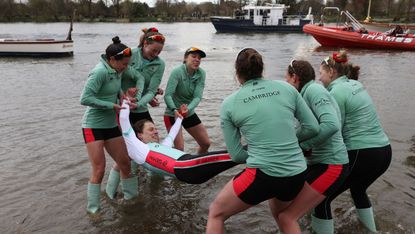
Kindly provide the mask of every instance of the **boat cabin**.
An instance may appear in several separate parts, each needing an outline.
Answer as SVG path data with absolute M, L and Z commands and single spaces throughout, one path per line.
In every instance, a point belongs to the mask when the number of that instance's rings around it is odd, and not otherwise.
M 251 4 L 243 7 L 242 12 L 240 11 L 235 12 L 235 18 L 237 19 L 252 20 L 255 25 L 267 26 L 286 25 L 300 25 L 300 19 L 314 20 L 311 14 L 311 8 L 308 15 L 302 17 L 297 15 L 293 16 L 287 15 L 285 14 L 289 6 L 282 4 L 267 4 L 263 6 L 258 6 Z

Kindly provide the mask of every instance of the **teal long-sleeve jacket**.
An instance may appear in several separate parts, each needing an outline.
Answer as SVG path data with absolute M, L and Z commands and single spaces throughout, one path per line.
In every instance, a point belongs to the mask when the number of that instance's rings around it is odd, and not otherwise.
M 258 168 L 268 175 L 278 177 L 283 177 L 296 175 L 302 172 L 306 169 L 306 162 L 299 144 L 299 139 L 304 140 L 308 139 L 316 135 L 319 130 L 318 123 L 312 112 L 296 89 L 286 82 L 258 79 L 254 79 L 245 82 L 239 90 L 228 97 L 222 103 L 220 116 L 221 120 L 221 126 L 228 152 L 231 154 L 233 161 L 240 163 L 246 161 L 247 167 Z M 248 151 L 244 150 L 240 140 L 243 135 L 248 145 Z M 301 125 L 298 135 L 296 136 L 295 119 L 298 119 Z
M 156 57 L 154 60 L 150 61 L 143 58 L 142 53 L 142 48 L 138 47 L 132 49 L 132 55 L 130 60 L 129 65 L 133 71 L 125 72 L 122 78 L 122 88 L 125 92 L 129 87 L 136 87 L 138 90 L 136 97 L 138 100 L 137 104 L 138 106 L 137 108 L 130 111 L 133 112 L 140 113 L 147 112 L 148 108 L 147 104 L 153 99 L 156 94 L 161 82 L 165 68 L 165 63 L 160 57 Z
M 307 161 L 310 165 L 318 163 L 329 164 L 345 164 L 349 162 L 346 147 L 343 141 L 341 130 L 341 117 L 339 108 L 335 100 L 323 86 L 312 81 L 309 81 L 302 89 L 300 93 L 305 101 L 312 111 L 319 123 L 320 129 L 318 135 L 300 143 L 301 148 L 307 150 L 312 149 L 312 157 L 307 157 Z
M 116 115 L 114 105 L 117 101 L 121 90 L 121 75 L 116 72 L 107 62 L 103 54 L 100 61 L 90 73 L 81 95 L 80 100 L 80 104 L 87 106 L 86 110 L 83 117 L 82 124 L 82 128 L 112 128 L 117 126 Z
M 189 110 L 188 117 L 194 114 L 196 108 L 200 102 L 202 98 L 205 85 L 206 74 L 204 70 L 199 67 L 197 71 L 191 76 L 188 74 L 185 63 L 175 68 L 174 68 L 170 75 L 166 88 L 164 99 L 166 104 L 166 108 L 165 115 L 174 116 L 174 109 L 179 109 L 182 104 L 187 104 Z
M 329 84 L 327 88 L 338 104 L 341 113 L 342 129 L 342 134 L 347 150 L 352 150 L 368 148 L 381 147 L 385 146 L 389 144 L 389 140 L 384 131 L 379 121 L 373 101 L 364 87 L 359 81 L 348 79 L 345 75 L 336 79 Z

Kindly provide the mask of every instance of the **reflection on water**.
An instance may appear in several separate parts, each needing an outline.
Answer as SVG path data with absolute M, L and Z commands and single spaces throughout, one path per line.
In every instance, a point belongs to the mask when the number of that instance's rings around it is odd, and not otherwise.
M 415 168 L 415 137 L 414 135 L 411 139 L 410 144 L 411 142 L 410 153 L 413 155 L 411 155 L 406 158 L 406 164 Z M 413 178 L 415 178 L 415 174 L 414 173 Z
M 206 126 L 212 142 L 212 150 L 224 149 L 224 144 L 218 118 L 220 105 L 223 99 L 238 88 L 235 78 L 233 64 L 237 53 L 244 47 L 254 47 L 264 56 L 266 79 L 283 79 L 289 62 L 294 58 L 308 59 L 317 70 L 322 59 L 333 52 L 334 48 L 320 48 L 311 36 L 299 34 L 217 34 L 210 23 L 154 23 L 114 24 L 74 24 L 75 55 L 71 58 L 51 59 L 0 58 L 2 84 L 0 103 L 3 111 L 0 117 L 0 163 L 1 167 L 0 212 L 0 231 L 4 233 L 202 233 L 205 227 L 209 205 L 226 182 L 241 170 L 242 166 L 236 167 L 201 185 L 187 185 L 170 178 L 164 178 L 141 170 L 139 180 L 139 197 L 131 202 L 126 203 L 119 199 L 114 201 L 107 199 L 102 185 L 102 210 L 97 216 L 86 215 L 86 188 L 90 171 L 90 167 L 82 137 L 80 123 L 85 108 L 79 104 L 79 96 L 88 74 L 98 61 L 99 54 L 103 52 L 113 36 L 118 35 L 124 43 L 130 46 L 137 45 L 140 28 L 155 26 L 168 38 L 161 56 L 166 62 L 166 69 L 161 86 L 165 88 L 170 70 L 181 63 L 185 49 L 193 45 L 201 48 L 208 53 L 201 66 L 208 72 L 203 100 L 196 111 Z M 368 191 L 374 206 L 378 228 L 382 233 L 413 233 L 415 229 L 413 214 L 415 199 L 414 137 L 415 104 L 412 100 L 415 83 L 413 76 L 413 63 L 415 56 L 414 52 L 350 50 L 351 61 L 361 66 L 361 81 L 366 87 L 374 100 L 382 123 L 391 141 L 393 150 L 393 160 L 389 169 Z M 276 233 L 278 230 L 267 205 L 263 203 L 230 219 L 226 224 L 227 233 Z M 19 24 L 0 24 L 0 36 L 15 37 L 31 36 L 65 38 L 67 30 L 67 24 Z M 350 194 L 346 192 L 333 203 L 336 233 L 366 233 L 365 229 L 357 221 Z M 149 109 L 162 136 L 166 133 L 162 119 L 165 106 L 163 102 L 161 107 Z M 185 135 L 187 152 L 196 152 L 196 145 L 189 136 Z M 304 233 L 311 233 L 309 215 L 300 221 Z M 113 160 L 107 157 L 107 176 Z

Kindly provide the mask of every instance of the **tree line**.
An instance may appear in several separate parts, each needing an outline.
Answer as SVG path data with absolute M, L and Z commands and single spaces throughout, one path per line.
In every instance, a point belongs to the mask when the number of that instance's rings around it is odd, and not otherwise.
M 75 21 L 90 21 L 94 22 L 111 21 L 191 21 L 209 20 L 209 16 L 217 15 L 226 16 L 232 16 L 235 10 L 239 9 L 248 2 L 245 0 L 220 0 L 216 3 L 208 2 L 204 2 L 199 4 L 177 0 L 156 0 L 155 7 L 150 7 L 145 3 L 128 0 L 28 0 L 0 0 L 0 22 L 50 22 L 69 21 L 74 11 L 76 12 Z M 330 0 L 323 4 L 324 0 L 283 0 L 278 2 L 291 5 L 288 14 L 296 14 L 301 13 L 305 14 L 310 6 L 313 8 L 313 14 L 318 18 L 324 6 L 336 6 L 342 9 L 348 9 L 357 19 L 364 19 L 367 13 L 369 0 Z M 404 21 L 413 21 L 415 11 L 414 0 L 372 0 L 371 9 L 371 16 L 379 16 Z M 270 3 L 272 0 L 259 0 L 256 4 L 261 4 Z

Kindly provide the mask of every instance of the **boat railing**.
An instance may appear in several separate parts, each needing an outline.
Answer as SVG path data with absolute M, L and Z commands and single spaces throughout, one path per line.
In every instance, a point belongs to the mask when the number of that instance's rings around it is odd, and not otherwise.
M 357 20 L 356 19 L 350 12 L 346 10 L 347 11 L 342 11 L 341 10 L 340 15 L 345 15 L 350 21 L 353 27 L 354 28 L 358 30 L 362 29 L 363 28 L 365 27 Z
M 337 20 L 336 25 L 339 26 L 340 16 L 340 9 L 337 7 L 324 7 L 322 11 L 322 13 L 320 17 L 320 20 L 319 25 L 324 25 L 324 18 L 325 20 L 324 12 L 329 10 L 333 10 L 337 11 L 338 17 L 337 15 Z

